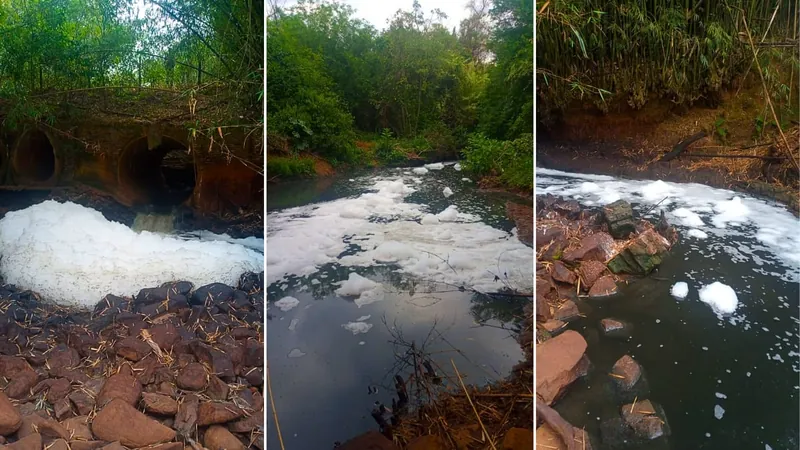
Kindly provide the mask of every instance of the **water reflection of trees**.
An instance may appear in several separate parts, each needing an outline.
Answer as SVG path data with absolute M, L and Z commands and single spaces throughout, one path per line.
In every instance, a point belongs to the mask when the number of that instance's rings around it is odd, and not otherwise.
M 500 322 L 503 327 L 518 332 L 521 330 L 524 317 L 523 310 L 526 304 L 530 302 L 530 298 L 513 296 L 501 297 L 473 293 L 471 300 L 471 304 L 470 311 L 475 321 L 480 324 L 486 324 L 487 322 L 494 321 Z

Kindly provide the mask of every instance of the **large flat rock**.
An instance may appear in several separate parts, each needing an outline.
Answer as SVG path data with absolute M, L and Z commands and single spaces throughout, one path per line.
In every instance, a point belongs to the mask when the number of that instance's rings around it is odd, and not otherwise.
M 549 405 L 566 390 L 569 385 L 585 373 L 586 366 L 583 362 L 587 344 L 583 336 L 572 330 L 568 330 L 558 336 L 536 346 L 536 394 Z

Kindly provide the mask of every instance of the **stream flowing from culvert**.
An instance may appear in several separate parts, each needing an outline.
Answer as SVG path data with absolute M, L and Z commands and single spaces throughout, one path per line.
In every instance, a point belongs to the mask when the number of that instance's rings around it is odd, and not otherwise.
M 275 406 L 286 448 L 324 449 L 378 427 L 370 414 L 376 400 L 390 407 L 394 394 L 392 378 L 397 372 L 395 352 L 404 350 L 392 343 L 401 333 L 403 341 L 425 346 L 437 366 L 452 375 L 451 358 L 467 383 L 483 384 L 503 379 L 524 356 L 515 338 L 527 298 L 492 298 L 458 289 L 458 285 L 484 292 L 497 292 L 508 286 L 530 293 L 533 282 L 533 250 L 519 242 L 505 214 L 505 202 L 514 197 L 479 192 L 468 175 L 453 163 L 416 168 L 382 169 L 326 179 L 284 183 L 268 186 L 267 245 L 267 355 Z M 267 447 L 280 447 L 269 401 L 267 400 Z
M 797 218 L 780 205 L 738 193 L 697 184 L 682 184 L 659 181 L 638 181 L 537 169 L 536 195 L 551 194 L 573 198 L 588 206 L 599 206 L 622 198 L 632 203 L 634 209 L 656 219 L 663 209 L 668 220 L 678 228 L 682 238 L 659 268 L 647 278 L 633 279 L 616 296 L 600 301 L 579 301 L 579 308 L 586 316 L 570 324 L 570 328 L 580 332 L 588 342 L 588 356 L 592 364 L 588 377 L 576 382 L 555 407 L 567 420 L 601 438 L 602 448 L 658 449 L 798 449 L 798 396 L 800 392 L 800 344 L 798 330 L 798 282 L 800 270 L 800 228 Z M 667 438 L 633 446 L 614 438 L 614 418 L 619 418 L 620 406 L 635 400 L 615 393 L 608 374 L 616 360 L 628 353 L 642 365 L 646 386 L 637 393 L 639 401 L 647 398 L 663 407 L 671 433 Z M 739 301 L 734 313 L 721 315 L 699 299 L 699 289 L 716 282 L 732 287 Z M 598 322 L 605 317 L 619 318 L 632 326 L 631 337 L 620 340 L 601 335 Z M 669 291 L 676 282 L 688 282 L 689 294 L 685 299 L 674 298 Z

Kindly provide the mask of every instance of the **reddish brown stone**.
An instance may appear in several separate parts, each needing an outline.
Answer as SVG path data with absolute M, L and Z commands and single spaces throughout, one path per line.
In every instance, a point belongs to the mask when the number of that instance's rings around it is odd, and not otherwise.
M 74 440 L 69 442 L 71 450 L 93 450 L 105 447 L 108 443 L 104 441 L 84 441 Z
M 215 375 L 210 375 L 208 379 L 208 386 L 206 390 L 206 393 L 212 400 L 227 401 L 230 388 L 225 382 Z
M 207 373 L 205 367 L 199 363 L 191 363 L 179 371 L 176 382 L 179 388 L 186 390 L 199 391 L 205 388 L 207 381 Z
M 142 393 L 142 402 L 146 411 L 150 413 L 162 415 L 175 415 L 178 411 L 178 405 L 177 401 L 168 396 L 151 393 Z
M 560 282 L 565 283 L 572 285 L 576 283 L 577 279 L 576 275 L 569 269 L 560 261 L 556 261 L 552 263 L 550 272 L 553 279 Z
M 572 320 L 580 316 L 579 310 L 577 305 L 572 300 L 568 300 L 563 303 L 560 306 L 555 312 L 554 317 L 555 319 L 563 321 L 567 321 Z
M 70 450 L 70 448 L 67 442 L 63 439 L 58 439 L 54 441 L 48 446 L 47 445 L 47 450 Z
M 152 339 L 163 351 L 170 351 L 173 347 L 173 346 L 179 339 L 178 331 L 174 325 L 170 323 L 163 323 L 153 326 L 149 331 Z
M 5 393 L 9 398 L 19 399 L 28 395 L 32 387 L 36 385 L 39 376 L 28 363 L 24 358 L 4 355 L 0 355 L 0 375 L 10 381 L 5 389 Z
M 648 399 L 638 401 L 634 404 L 627 404 L 622 406 L 621 411 L 623 420 L 634 430 L 639 437 L 646 439 L 655 439 L 664 435 L 664 424 L 662 420 L 656 413 L 655 407 Z
M 244 411 L 232 403 L 228 402 L 223 403 L 213 402 L 204 402 L 206 403 L 201 403 L 198 409 L 197 424 L 199 426 L 204 426 L 229 422 L 238 419 L 244 415 Z
M 586 261 L 595 261 L 604 262 L 613 256 L 613 249 L 614 239 L 608 234 L 603 232 L 599 232 L 582 238 L 578 248 L 565 252 L 563 256 L 563 261 L 571 262 L 579 260 Z
M 264 417 L 264 411 L 260 410 L 244 418 L 227 424 L 228 429 L 232 432 L 245 433 L 249 433 L 263 425 Z
M 22 422 L 20 414 L 2 390 L 0 390 L 0 435 L 7 436 L 16 432 L 19 428 Z
M 77 390 L 72 393 L 68 397 L 70 401 L 75 407 L 79 415 L 87 415 L 94 409 L 95 405 L 95 399 L 91 396 L 85 392 L 81 390 Z
M 88 416 L 79 416 L 64 420 L 60 423 L 68 432 L 71 440 L 82 440 L 87 441 L 95 439 L 88 425 Z
M 22 423 L 16 435 L 20 438 L 35 434 L 39 434 L 44 437 L 69 439 L 69 432 L 60 424 L 54 420 L 45 418 L 37 414 L 31 414 L 22 417 Z
M 48 353 L 47 364 L 52 375 L 53 372 L 63 368 L 74 368 L 80 364 L 81 358 L 76 350 L 63 344 L 59 344 Z
M 197 357 L 198 361 L 204 363 L 209 366 L 214 374 L 222 378 L 230 378 L 235 376 L 235 372 L 233 362 L 230 355 L 198 341 L 194 341 L 190 345 L 193 354 Z
M 245 445 L 225 428 L 221 426 L 216 425 L 209 428 L 205 433 L 203 441 L 205 447 L 209 450 L 244 450 L 246 449 Z
M 600 278 L 595 282 L 589 292 L 589 298 L 598 298 L 607 297 L 616 294 L 618 290 L 615 282 L 612 277 L 607 275 Z
M 45 398 L 49 403 L 54 404 L 67 396 L 71 388 L 70 382 L 64 378 L 52 378 L 43 380 L 36 385 L 32 390 L 35 395 L 43 391 L 47 391 Z
M 149 345 L 143 341 L 133 336 L 128 336 L 115 344 L 116 353 L 126 359 L 133 361 L 139 361 L 152 351 Z
M 13 443 L 4 446 L 4 449 L 11 450 L 42 450 L 42 437 L 39 433 L 35 433 L 26 436 Z
M 502 447 L 505 450 L 529 450 L 534 448 L 533 433 L 533 429 L 519 428 L 512 428 L 508 430 L 503 438 Z
M 141 413 L 122 399 L 117 398 L 108 403 L 95 417 L 92 423 L 92 431 L 95 436 L 106 441 L 118 441 L 124 446 L 137 448 L 170 441 L 175 438 L 176 432 Z
M 184 433 L 192 432 L 197 422 L 199 405 L 199 396 L 192 394 L 185 396 L 182 403 L 181 402 L 173 425 L 175 429 Z
M 583 287 L 589 290 L 607 269 L 606 265 L 602 262 L 596 261 L 585 261 L 580 264 L 579 271 Z
M 135 376 L 131 366 L 123 363 L 118 372 L 107 379 L 96 399 L 96 403 L 98 407 L 102 407 L 114 399 L 118 398 L 123 400 L 131 406 L 136 405 L 139 399 L 142 388 L 140 383 Z
M 566 323 L 559 320 L 554 319 L 547 322 L 543 323 L 542 327 L 547 331 L 552 334 L 561 331 L 565 327 Z
M 551 404 L 557 397 L 565 391 L 567 387 L 579 377 L 585 369 L 581 363 L 587 347 L 585 339 L 578 333 L 570 329 L 560 335 L 537 345 L 535 353 L 536 361 L 536 392 L 547 404 Z
M 615 384 L 622 389 L 627 390 L 631 389 L 639 380 L 641 376 L 641 367 L 630 355 L 623 355 L 614 365 L 611 370 L 612 378 Z
M 400 450 L 395 444 L 380 433 L 378 431 L 372 430 L 347 441 L 337 448 L 337 450 L 361 450 L 365 449 L 384 450 Z

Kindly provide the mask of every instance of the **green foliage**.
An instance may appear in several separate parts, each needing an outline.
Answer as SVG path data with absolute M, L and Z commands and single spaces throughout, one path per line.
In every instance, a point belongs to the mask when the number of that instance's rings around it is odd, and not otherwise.
M 489 138 L 479 132 L 469 136 L 467 146 L 463 151 L 464 159 L 464 168 L 480 176 L 497 176 L 505 183 L 511 186 L 528 189 L 532 188 L 534 166 L 533 162 L 534 143 L 532 134 L 524 134 L 512 141 L 502 141 Z
M 267 158 L 267 173 L 268 177 L 287 177 L 310 176 L 314 174 L 314 160 L 309 158 L 287 157 L 271 156 Z
M 723 142 L 725 141 L 728 135 L 728 130 L 725 126 L 726 120 L 724 116 L 719 116 L 715 121 L 714 126 L 716 134 L 720 137 Z
M 749 69 L 754 56 L 744 34 L 743 19 L 746 19 L 754 39 L 765 37 L 767 41 L 785 41 L 791 38 L 797 7 L 779 7 L 773 21 L 775 3 L 771 1 L 715 0 L 696 2 L 672 2 L 661 0 L 633 1 L 565 0 L 550 3 L 537 14 L 537 112 L 539 121 L 548 124 L 572 103 L 592 102 L 605 112 L 610 95 L 634 109 L 642 108 L 652 98 L 663 98 L 678 104 L 690 105 L 694 102 L 712 98 Z M 797 54 L 797 46 L 788 52 L 778 48 L 760 49 L 760 57 L 764 68 L 773 67 L 778 54 Z M 780 92 L 780 87 L 776 84 L 769 87 L 772 92 Z M 788 97 L 774 103 L 788 104 Z

